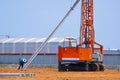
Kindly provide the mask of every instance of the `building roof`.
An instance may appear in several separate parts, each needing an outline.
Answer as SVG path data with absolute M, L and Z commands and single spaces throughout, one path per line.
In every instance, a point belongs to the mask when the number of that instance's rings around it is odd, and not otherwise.
M 120 49 L 105 49 L 104 52 L 106 54 L 120 54 Z
M 6 38 L 4 39 L 0 39 L 0 43 L 31 43 L 29 42 L 33 43 L 32 42 L 34 43 L 43 42 L 47 39 L 45 38 Z M 47 42 L 62 42 L 64 39 L 65 38 L 52 38 Z

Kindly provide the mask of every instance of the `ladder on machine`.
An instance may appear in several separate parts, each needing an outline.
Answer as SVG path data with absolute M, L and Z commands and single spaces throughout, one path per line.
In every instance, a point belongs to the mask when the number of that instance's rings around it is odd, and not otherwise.
M 69 15 L 71 12 L 76 6 L 79 2 L 81 0 L 76 0 L 76 1 L 70 9 L 63 18 L 60 22 L 52 32 L 40 46 L 30 58 L 26 64 L 24 65 L 22 70 L 26 70 L 26 69 L 34 59 L 43 48 L 54 34 L 57 30 L 62 24 Z

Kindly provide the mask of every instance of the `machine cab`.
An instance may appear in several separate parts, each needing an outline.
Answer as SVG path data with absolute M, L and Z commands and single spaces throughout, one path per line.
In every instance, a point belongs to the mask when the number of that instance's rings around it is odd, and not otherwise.
M 77 43 L 77 39 L 73 38 L 65 38 L 61 47 L 65 47 L 63 48 L 67 47 L 65 48 L 70 47 L 76 47 Z

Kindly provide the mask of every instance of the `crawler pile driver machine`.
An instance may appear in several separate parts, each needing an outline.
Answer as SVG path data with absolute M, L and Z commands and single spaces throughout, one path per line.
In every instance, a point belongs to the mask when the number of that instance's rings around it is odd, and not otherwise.
M 105 67 L 103 63 L 103 46 L 95 41 L 95 35 L 94 26 L 94 22 L 93 5 L 93 0 L 81 0 L 81 19 L 80 32 L 79 43 L 77 44 L 76 42 L 77 40 L 73 38 L 65 38 L 65 39 L 62 46 L 59 46 L 58 51 L 58 70 L 61 71 L 104 71 L 105 69 Z

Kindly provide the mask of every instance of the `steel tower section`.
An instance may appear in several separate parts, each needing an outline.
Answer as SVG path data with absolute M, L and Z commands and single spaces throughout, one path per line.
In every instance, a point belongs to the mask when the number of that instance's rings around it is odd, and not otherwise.
M 93 53 L 94 53 L 94 50 L 99 50 L 102 55 L 103 53 L 103 46 L 100 44 L 96 42 L 95 43 L 95 38 L 94 23 L 94 16 L 93 12 L 94 14 L 94 9 L 92 8 L 94 8 L 93 4 L 93 0 L 82 0 L 81 13 L 81 20 L 80 35 L 80 47 L 89 48 L 91 48 Z M 97 45 L 98 47 L 96 49 L 94 45 Z
M 80 46 L 83 46 L 84 44 L 84 47 L 92 47 L 94 42 L 94 32 L 93 17 L 93 0 L 82 0 L 81 15 L 81 22 L 80 37 Z

